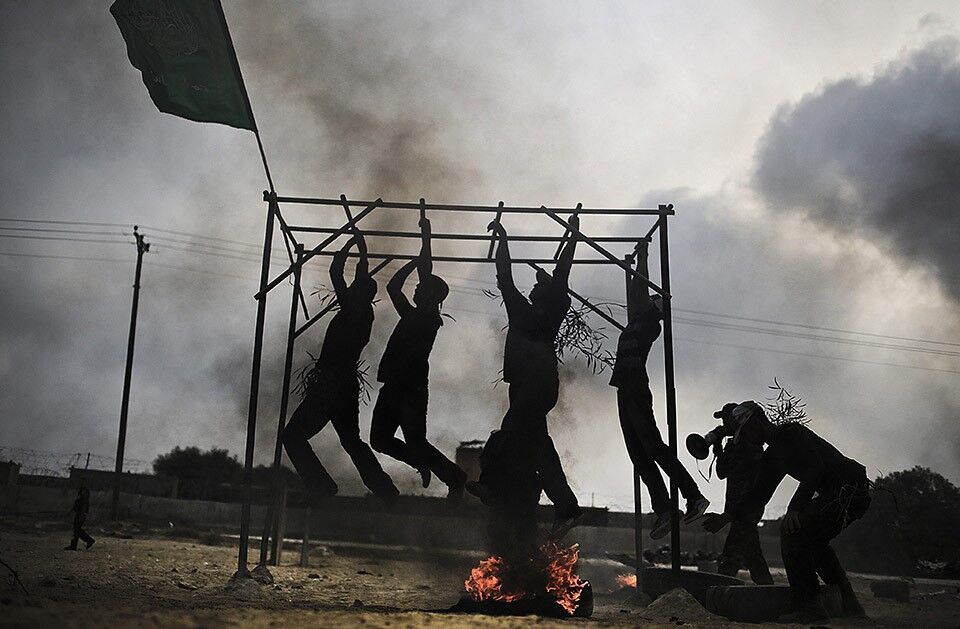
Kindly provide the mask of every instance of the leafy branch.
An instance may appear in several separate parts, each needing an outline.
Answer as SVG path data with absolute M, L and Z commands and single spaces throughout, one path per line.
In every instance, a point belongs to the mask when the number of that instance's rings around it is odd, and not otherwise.
M 306 353 L 310 356 L 310 362 L 298 371 L 295 376 L 297 383 L 292 391 L 303 399 L 313 389 L 318 386 L 322 386 L 322 368 L 318 358 L 309 352 Z M 370 380 L 371 375 L 369 371 L 370 366 L 361 358 L 356 364 L 355 373 L 359 386 L 359 398 L 366 406 L 372 399 L 373 384 Z
M 806 405 L 799 396 L 791 393 L 775 378 L 774 384 L 767 387 L 777 393 L 773 396 L 767 398 L 767 402 L 763 405 L 769 420 L 776 425 L 795 423 L 803 425 L 810 421 L 805 410 Z

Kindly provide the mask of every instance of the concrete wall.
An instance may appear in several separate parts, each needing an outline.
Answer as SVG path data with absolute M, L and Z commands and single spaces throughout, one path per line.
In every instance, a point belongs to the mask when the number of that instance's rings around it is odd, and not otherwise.
M 483 551 L 486 543 L 484 518 L 404 513 L 310 509 L 310 539 L 364 543 Z M 121 493 L 121 517 L 163 524 L 170 522 L 202 529 L 218 529 L 236 532 L 239 528 L 241 504 L 172 499 Z M 8 485 L 0 485 L 0 515 L 20 513 L 26 515 L 47 512 L 65 513 L 71 506 L 76 493 L 74 489 Z M 584 556 L 603 556 L 605 552 L 632 554 L 634 549 L 634 533 L 632 528 L 583 526 L 575 529 L 568 539 L 579 543 Z M 693 526 L 681 532 L 681 548 L 691 551 L 698 549 L 716 552 L 721 550 L 725 534 L 712 535 Z M 96 523 L 107 519 L 110 509 L 111 493 L 107 491 L 91 491 L 90 522 Z M 308 509 L 290 508 L 286 512 L 285 538 L 301 537 Z M 780 565 L 779 538 L 771 535 L 761 535 L 765 555 L 771 564 Z M 254 504 L 251 515 L 251 531 L 258 536 L 263 527 L 264 507 Z M 648 530 L 644 530 L 643 548 L 654 550 L 669 542 L 669 538 L 655 541 L 650 539 Z

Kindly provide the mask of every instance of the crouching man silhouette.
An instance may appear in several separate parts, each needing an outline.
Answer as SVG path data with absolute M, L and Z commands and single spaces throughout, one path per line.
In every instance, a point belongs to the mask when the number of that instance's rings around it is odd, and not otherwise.
M 824 621 L 829 618 L 819 599 L 818 575 L 825 583 L 837 585 L 841 591 L 843 616 L 863 616 L 864 612 L 830 543 L 847 526 L 864 515 L 870 503 L 870 484 L 863 465 L 841 454 L 835 447 L 806 427 L 798 423 L 772 424 L 758 406 L 751 412 L 736 412 L 742 404 L 732 411 L 732 441 L 767 447 L 762 456 L 757 480 L 752 489 L 735 505 L 726 505 L 724 514 L 707 514 L 702 527 L 711 532 L 717 532 L 726 524 L 764 507 L 785 475 L 793 477 L 799 484 L 781 524 L 781 553 L 791 590 L 794 612 L 781 618 L 783 622 L 811 623 Z

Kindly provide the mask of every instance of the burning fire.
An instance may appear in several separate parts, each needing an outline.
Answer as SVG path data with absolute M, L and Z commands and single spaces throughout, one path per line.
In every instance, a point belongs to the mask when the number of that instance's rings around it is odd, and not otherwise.
M 616 577 L 617 585 L 621 588 L 637 588 L 637 578 L 636 574 L 621 574 Z
M 544 573 L 546 579 L 545 590 L 556 599 L 557 603 L 571 615 L 575 614 L 583 589 L 588 583 L 575 574 L 575 567 L 579 557 L 579 545 L 575 544 L 569 547 L 562 546 L 550 539 L 539 549 L 542 555 L 537 563 Z M 533 597 L 538 593 L 526 591 L 519 586 L 510 587 L 504 584 L 505 577 L 509 579 L 512 567 L 500 556 L 491 556 L 472 569 L 470 576 L 464 584 L 466 590 L 476 601 L 491 600 L 511 602 L 527 597 Z

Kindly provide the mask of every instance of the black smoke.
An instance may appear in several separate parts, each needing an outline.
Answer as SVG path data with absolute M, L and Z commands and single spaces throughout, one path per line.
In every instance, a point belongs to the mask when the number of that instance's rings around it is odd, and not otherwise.
M 759 145 L 754 185 L 772 210 L 802 213 L 827 230 L 860 236 L 892 251 L 906 264 L 926 267 L 936 275 L 947 294 L 960 299 L 960 162 L 960 40 L 947 36 L 907 53 L 866 79 L 851 78 L 832 82 L 794 104 L 779 108 Z

